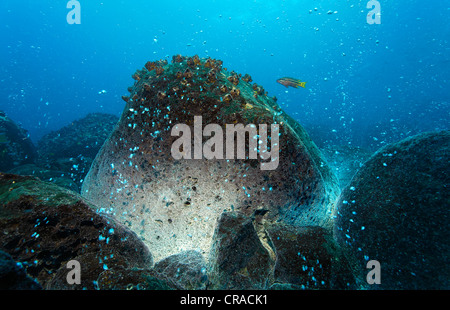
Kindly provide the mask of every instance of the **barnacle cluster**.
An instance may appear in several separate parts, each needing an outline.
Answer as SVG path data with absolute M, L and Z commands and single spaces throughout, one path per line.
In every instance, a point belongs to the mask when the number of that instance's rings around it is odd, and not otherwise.
M 133 77 L 135 81 L 134 86 L 129 88 L 130 95 L 121 97 L 127 102 L 140 100 L 144 106 L 159 104 L 166 105 L 157 107 L 158 111 L 171 108 L 171 105 L 176 105 L 183 101 L 190 109 L 190 113 L 198 115 L 213 114 L 221 110 L 226 106 L 227 118 L 231 122 L 246 121 L 263 123 L 269 121 L 268 114 L 273 113 L 280 113 L 281 109 L 276 102 L 276 97 L 269 98 L 264 88 L 253 81 L 252 77 L 248 74 L 243 75 L 234 71 L 228 71 L 224 68 L 222 61 L 210 57 L 201 58 L 197 55 L 190 57 L 179 55 L 173 55 L 170 65 L 167 60 L 151 61 L 147 62 L 144 68 L 136 71 Z M 177 111 L 186 115 L 188 111 Z M 151 98 L 157 99 L 151 103 Z M 283 119 L 279 123 L 284 124 Z M 221 117 L 226 117 L 222 113 Z
M 172 58 L 172 63 L 180 63 L 186 58 L 181 55 L 179 53 L 178 55 L 174 55 Z
M 140 76 L 136 73 L 135 72 L 132 76 L 133 79 L 137 81 L 141 80 L 140 79 Z
M 152 71 L 152 70 L 156 69 L 157 63 L 155 62 L 148 61 L 145 65 L 145 67 L 148 71 Z
M 226 85 L 222 85 L 219 87 L 221 92 L 224 93 L 226 93 L 228 91 L 228 87 Z
M 252 77 L 248 74 L 239 74 L 234 71 L 228 72 L 223 66 L 223 61 L 209 57 L 205 58 L 201 58 L 197 55 L 190 57 L 183 56 L 178 54 L 173 56 L 170 65 L 167 60 L 152 61 L 148 61 L 142 70 L 137 70 L 132 76 L 135 81 L 135 85 L 129 88 L 130 96 L 122 96 L 123 100 L 127 102 L 135 100 L 145 92 L 145 97 L 149 98 L 153 96 L 160 101 L 164 99 L 174 100 L 174 98 L 189 101 L 191 104 L 201 102 L 202 98 L 207 97 L 207 102 L 212 103 L 210 98 L 217 98 L 216 103 L 228 104 L 233 103 L 230 107 L 232 109 L 242 109 L 243 113 L 248 110 L 248 98 L 253 97 L 265 96 L 262 102 L 266 102 L 266 108 L 258 109 L 252 112 L 259 120 L 265 112 L 263 111 L 270 108 L 275 104 L 267 95 L 264 88 L 255 83 L 251 85 Z M 201 112 L 205 111 L 206 107 L 201 107 Z
M 189 79 L 193 77 L 193 75 L 192 71 L 188 68 L 187 67 L 183 74 L 183 77 L 187 79 Z
M 217 74 L 216 70 L 212 69 L 208 72 L 207 77 L 207 82 L 210 83 L 215 83 L 217 81 L 217 77 L 216 74 Z
M 232 71 L 230 76 L 227 78 L 233 85 L 237 86 L 239 83 L 241 76 L 241 74 L 238 74 L 233 71 Z
M 252 82 L 252 79 L 250 75 L 249 74 L 245 74 L 242 78 L 242 80 L 248 83 Z
M 154 62 L 150 62 L 150 61 L 145 64 L 145 68 L 149 71 L 151 71 L 155 70 L 157 76 L 159 76 L 163 74 L 164 72 L 164 66 L 167 65 L 167 61 L 165 60 L 159 60 L 161 61 Z
M 239 97 L 240 93 L 240 92 L 239 88 L 234 88 L 230 91 L 230 95 L 234 98 Z
M 167 96 L 165 92 L 161 91 L 158 91 L 157 96 L 157 97 L 159 100 L 163 100 Z
M 146 91 L 150 91 L 151 87 L 148 83 L 144 83 L 143 86 Z
M 141 70 L 137 70 L 132 76 L 133 79 L 137 81 L 142 80 L 140 79 L 144 76 L 145 72 Z
M 199 56 L 197 55 L 192 56 L 194 57 L 189 57 L 187 60 L 187 64 L 190 68 L 194 68 L 200 65 L 201 62 Z
M 159 66 L 157 67 L 156 67 L 155 71 L 157 76 L 162 75 L 164 72 L 164 68 Z
M 227 103 L 230 103 L 233 99 L 233 98 L 230 94 L 226 94 L 223 98 L 223 101 Z
M 267 92 L 265 92 L 264 88 L 256 83 L 255 82 L 252 86 L 252 88 L 254 91 L 253 97 L 254 96 L 256 99 L 259 96 L 263 95 L 267 96 Z
M 205 67 L 208 68 L 215 69 L 213 70 L 220 71 L 221 69 L 223 64 L 224 63 L 220 60 L 213 59 L 209 57 L 210 58 L 207 58 L 204 64 Z

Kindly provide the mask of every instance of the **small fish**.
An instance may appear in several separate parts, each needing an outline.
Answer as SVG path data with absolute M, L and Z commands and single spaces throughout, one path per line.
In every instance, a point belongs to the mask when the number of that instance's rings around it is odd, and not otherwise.
M 305 88 L 305 86 L 306 82 L 301 82 L 300 80 L 288 77 L 284 77 L 279 79 L 276 81 L 286 87 L 290 87 L 289 86 L 296 88 L 301 87 Z
M 97 93 L 99 94 L 105 94 L 108 92 L 106 90 L 102 90 Z

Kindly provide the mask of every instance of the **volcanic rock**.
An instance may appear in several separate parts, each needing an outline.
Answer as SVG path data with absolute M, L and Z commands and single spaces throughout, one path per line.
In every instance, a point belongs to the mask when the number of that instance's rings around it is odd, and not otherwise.
M 122 267 L 118 267 L 113 270 L 107 270 L 101 273 L 98 279 L 98 289 L 103 290 L 180 290 L 184 288 L 163 275 L 158 273 L 151 269 L 131 269 Z
M 214 235 L 212 248 L 210 254 L 209 279 L 211 283 L 210 288 L 217 289 L 267 289 L 273 282 L 273 271 L 276 259 L 274 249 L 263 228 L 259 226 L 255 219 L 246 216 L 238 212 L 224 212 L 219 218 Z
M 122 97 L 127 103 L 119 122 L 95 159 L 82 187 L 82 195 L 100 205 L 105 206 L 104 211 L 113 215 L 127 225 L 141 237 L 148 246 L 156 261 L 187 250 L 196 250 L 208 258 L 217 219 L 223 211 L 238 211 L 248 216 L 264 211 L 266 220 L 271 222 L 280 221 L 296 225 L 330 226 L 335 201 L 339 193 L 337 179 L 331 172 L 320 152 L 303 128 L 285 113 L 272 98 L 267 97 L 262 87 L 242 80 L 239 74 L 222 69 L 222 61 L 211 59 L 187 58 L 177 55 L 169 65 L 166 61 L 148 62 L 145 67 L 134 74 L 135 84 L 129 88 L 130 95 Z M 220 142 L 213 145 L 204 132 L 204 144 L 216 153 L 212 160 L 194 146 L 191 154 L 184 144 L 182 153 L 178 147 L 177 154 L 183 154 L 184 158 L 174 159 L 172 145 L 181 138 L 176 134 L 170 135 L 180 124 L 188 126 L 196 141 L 202 138 L 201 132 L 208 125 L 216 124 L 223 129 L 223 133 L 214 131 L 214 137 L 225 142 L 227 138 L 225 131 L 227 125 L 241 124 L 251 131 L 255 128 L 257 134 L 249 136 L 245 143 L 245 156 L 238 160 L 235 148 L 232 158 L 225 158 L 225 144 L 221 150 Z M 274 155 L 269 162 L 263 149 L 259 145 L 257 158 L 250 158 L 250 151 L 257 151 L 254 142 L 263 140 L 260 124 L 268 124 L 267 135 L 272 138 L 266 141 Z M 271 124 L 279 124 L 279 144 L 271 146 L 277 137 L 272 135 Z M 262 170 L 261 163 L 277 163 L 275 170 Z M 202 121 L 199 135 L 195 123 L 196 117 Z M 200 159 L 184 159 L 190 155 Z
M 36 155 L 36 149 L 32 142 L 29 138 L 27 132 L 21 127 L 12 121 L 4 112 L 0 111 L 0 171 L 5 172 L 18 166 L 25 164 L 35 163 Z
M 0 290 L 37 290 L 42 288 L 39 284 L 28 276 L 23 268 L 22 264 L 15 262 L 9 254 L 5 252 L 0 250 Z
M 450 283 L 450 212 L 448 207 L 450 203 L 449 185 L 450 131 L 420 134 L 383 147 L 372 156 L 357 173 L 350 184 L 343 192 L 338 202 L 338 209 L 334 233 L 339 244 L 346 250 L 359 286 L 371 289 L 450 289 Z M 374 267 L 366 266 L 371 259 L 380 263 L 380 284 L 370 284 L 366 281 L 368 272 Z
M 170 279 L 184 289 L 192 290 L 197 289 L 203 289 L 207 283 L 206 267 L 206 263 L 202 255 L 198 251 L 190 250 L 175 254 L 170 256 L 156 263 L 153 270 L 159 274 L 163 275 Z
M 293 286 L 299 289 L 355 289 L 355 282 L 349 264 L 338 246 L 334 240 L 331 232 L 321 227 L 315 226 L 296 227 L 284 224 L 276 223 L 267 228 L 267 233 L 275 249 L 277 259 L 274 271 L 274 279 L 275 283 Z M 271 287 L 273 290 L 276 286 Z
M 8 174 L 0 174 L 0 231 L 2 235 L 0 242 L 0 250 L 7 252 L 17 262 L 23 265 L 28 275 L 37 280 L 42 287 L 48 289 L 92 289 L 97 288 L 99 275 L 105 271 L 140 269 L 145 270 L 150 269 L 153 263 L 151 254 L 135 233 L 129 230 L 111 218 L 97 214 L 93 205 L 74 192 L 61 188 L 51 183 L 41 181 L 33 177 L 26 177 Z M 81 284 L 70 284 L 66 281 L 69 270 L 67 264 L 71 259 L 79 262 L 81 266 Z
M 80 189 L 79 185 L 74 182 L 67 174 L 66 172 L 62 171 L 50 170 L 45 168 L 39 167 L 34 164 L 28 164 L 19 166 L 8 171 L 9 174 L 14 174 L 24 176 L 33 176 L 38 178 L 43 181 L 50 182 L 62 187 L 69 189 L 75 192 L 79 193 Z
M 97 113 L 92 113 L 81 119 L 77 120 L 66 126 L 56 131 L 51 132 L 40 139 L 38 143 L 38 165 L 48 169 L 62 171 L 76 183 L 81 189 L 81 184 L 91 165 L 93 160 L 97 154 L 104 142 L 109 136 L 118 120 L 118 117 L 109 114 Z

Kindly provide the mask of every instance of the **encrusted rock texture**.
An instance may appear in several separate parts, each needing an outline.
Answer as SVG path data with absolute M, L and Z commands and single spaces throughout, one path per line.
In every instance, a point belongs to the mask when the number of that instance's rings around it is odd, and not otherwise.
M 185 250 L 195 250 L 208 257 L 217 220 L 224 210 L 237 211 L 247 216 L 257 213 L 265 213 L 265 220 L 269 222 L 279 221 L 295 225 L 305 225 L 330 226 L 333 213 L 333 204 L 339 193 L 338 181 L 327 165 L 320 152 L 300 125 L 283 112 L 274 98 L 269 98 L 261 85 L 253 84 L 250 75 L 243 75 L 224 69 L 221 61 L 209 58 L 185 57 L 178 55 L 173 57 L 172 62 L 163 61 L 149 62 L 134 74 L 135 84 L 129 88 L 130 95 L 123 98 L 127 103 L 120 120 L 94 161 L 82 187 L 81 195 L 96 202 L 104 212 L 113 215 L 140 236 L 153 254 L 156 261 Z M 270 125 L 276 123 L 279 127 L 279 164 L 275 170 L 261 170 L 260 164 L 268 160 L 248 158 L 250 139 L 246 139 L 246 159 L 174 159 L 171 155 L 171 146 L 180 137 L 171 135 L 171 129 L 177 124 L 187 124 L 194 134 L 194 116 L 201 116 L 203 125 L 218 124 L 223 128 L 225 141 L 225 124 L 259 125 L 267 124 L 270 138 Z M 209 139 L 203 136 L 203 142 Z
M 317 226 L 304 226 L 300 227 L 282 223 L 273 223 L 268 225 L 261 216 L 248 217 L 238 212 L 224 212 L 219 219 L 214 236 L 214 242 L 208 267 L 210 284 L 211 289 L 235 289 L 239 290 L 254 289 L 276 289 L 289 287 L 289 289 L 356 289 L 356 284 L 349 263 L 334 239 L 330 230 Z
M 13 121 L 2 111 L 0 111 L 0 171 L 5 172 L 21 165 L 33 163 L 36 159 L 37 155 L 36 149 L 28 135 L 27 131 Z
M 355 175 L 350 183 L 343 191 L 338 203 L 338 209 L 334 232 L 336 239 L 343 249 L 347 251 L 360 287 L 372 289 L 450 289 L 450 283 L 450 210 L 449 173 L 450 151 L 450 131 L 420 134 L 383 147 L 372 156 Z M 367 264 L 370 260 L 378 260 L 381 268 L 381 285 L 369 285 L 366 280 Z
M 149 278 L 153 286 L 157 280 L 163 288 L 178 287 L 156 277 L 150 272 L 153 262 L 151 254 L 135 233 L 126 228 L 115 220 L 106 216 L 97 214 L 94 207 L 77 194 L 47 182 L 43 182 L 33 177 L 27 177 L 1 173 L 0 178 L 0 250 L 9 254 L 13 260 L 21 264 L 29 277 L 36 280 L 43 289 L 81 289 L 126 288 L 131 284 L 147 287 Z M 72 285 L 66 280 L 69 270 L 67 263 L 72 260 L 77 260 L 81 267 L 81 283 Z M 133 269 L 135 273 L 134 282 L 130 279 Z
M 58 175 L 61 179 L 61 175 L 66 179 L 70 179 L 75 184 L 70 184 L 70 188 L 79 193 L 84 179 L 90 168 L 92 162 L 105 141 L 118 121 L 118 117 L 114 115 L 101 113 L 91 113 L 80 119 L 75 121 L 58 130 L 51 132 L 44 136 L 38 141 L 37 148 L 38 157 L 36 161 L 37 165 L 48 170 L 54 171 L 55 176 L 60 170 L 62 173 Z M 14 170 L 9 172 L 16 173 Z M 41 177 L 38 173 L 36 176 Z M 61 181 L 58 185 L 62 185 Z M 55 177 L 51 180 L 54 181 Z
M 38 283 L 28 276 L 21 263 L 17 263 L 9 254 L 5 252 L 0 250 L 0 290 L 39 290 L 43 288 Z
M 28 136 L 27 132 L 22 127 L 15 123 L 0 111 L 0 171 L 2 172 L 26 176 L 34 176 L 44 181 L 53 183 L 57 185 L 71 190 L 80 193 L 82 183 L 96 155 L 118 121 L 118 117 L 114 115 L 101 113 L 92 113 L 58 130 L 49 133 L 40 139 L 36 148 Z
M 366 150 L 347 147 L 325 149 L 330 166 L 303 128 L 282 111 L 274 98 L 269 98 L 263 87 L 252 82 L 251 76 L 227 71 L 220 60 L 175 55 L 170 64 L 166 61 L 149 62 L 132 76 L 136 81 L 124 98 L 126 106 L 118 124 L 111 116 L 93 115 L 46 137 L 40 145 L 38 165 L 32 155 L 8 166 L 13 173 L 34 175 L 33 177 L 0 172 L 0 289 L 80 289 L 123 290 L 218 289 L 235 290 L 258 289 L 450 289 L 449 183 L 450 131 L 425 133 L 385 146 L 370 156 Z M 187 124 L 194 134 L 194 116 L 201 116 L 203 124 L 219 124 L 223 129 L 223 142 L 227 139 L 225 132 L 226 124 L 269 124 L 280 125 L 278 164 L 276 170 L 262 170 L 260 165 L 268 159 L 248 157 L 251 136 L 245 142 L 247 158 L 241 159 L 176 159 L 171 156 L 171 146 L 180 137 L 171 135 L 171 129 L 178 124 Z M 26 134 L 0 112 L 0 142 L 18 159 L 27 157 L 27 145 L 11 144 L 11 132 L 21 140 Z M 381 284 L 369 284 L 367 262 L 377 260 L 381 266 Z M 71 259 L 79 262 L 81 267 L 81 284 L 71 284 L 67 279 Z M 94 120 L 104 120 L 105 130 L 95 133 Z M 76 153 L 89 160 L 76 163 L 72 161 Z M 67 175 L 74 166 L 82 167 L 79 174 Z M 83 178 L 81 194 L 76 193 Z M 88 176 L 83 177 L 92 161 Z M 34 153 L 31 145 L 28 154 Z

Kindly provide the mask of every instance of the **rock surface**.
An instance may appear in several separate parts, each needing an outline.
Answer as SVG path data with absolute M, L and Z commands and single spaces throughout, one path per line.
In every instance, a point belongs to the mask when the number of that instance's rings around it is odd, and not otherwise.
M 119 267 L 112 270 L 108 270 L 101 273 L 98 279 L 98 289 L 103 290 L 181 290 L 186 288 L 180 286 L 170 278 L 158 273 L 151 269 L 142 270 Z
M 188 250 L 196 250 L 208 258 L 217 219 L 224 210 L 241 212 L 249 217 L 258 210 L 265 209 L 268 222 L 281 221 L 295 225 L 331 225 L 331 215 L 339 190 L 336 177 L 332 174 L 320 152 L 300 125 L 283 112 L 273 99 L 266 96 L 264 88 L 252 82 L 249 76 L 226 71 L 219 60 L 190 57 L 175 56 L 170 64 L 164 61 L 148 62 L 143 70 L 138 70 L 132 77 L 137 81 L 130 89 L 130 97 L 123 97 L 127 103 L 120 120 L 109 139 L 104 144 L 85 179 L 81 192 L 83 196 L 105 207 L 105 211 L 113 215 L 142 237 L 157 261 L 174 254 Z M 270 124 L 277 123 L 280 127 L 279 144 L 274 145 L 274 152 L 279 149 L 279 164 L 276 170 L 261 170 L 260 164 L 268 160 L 259 158 L 250 160 L 248 154 L 251 139 L 246 139 L 246 159 L 205 159 L 201 160 L 175 159 L 171 156 L 172 145 L 179 137 L 170 134 L 176 124 L 187 124 L 194 133 L 194 116 L 201 116 L 203 125 L 216 123 L 225 130 L 225 124 L 267 124 L 270 137 Z M 223 132 L 223 143 L 227 138 Z M 210 138 L 204 137 L 203 142 Z
M 91 204 L 75 193 L 50 183 L 44 182 L 32 177 L 26 177 L 8 174 L 0 174 L 0 231 L 2 235 L 0 242 L 0 250 L 7 252 L 17 262 L 21 263 L 29 276 L 37 280 L 44 289 L 93 289 L 98 288 L 100 275 L 107 271 L 111 272 L 117 270 L 115 278 L 120 279 L 119 273 L 127 274 L 133 270 L 145 270 L 150 269 L 153 263 L 151 254 L 146 247 L 136 235 L 111 218 L 97 214 Z M 81 284 L 68 284 L 66 278 L 69 271 L 66 264 L 71 260 L 77 260 L 81 266 Z
M 276 253 L 277 260 L 274 270 L 274 281 L 279 285 L 283 284 L 300 289 L 355 289 L 355 282 L 349 264 L 334 240 L 331 232 L 321 227 L 315 226 L 296 227 L 284 224 L 274 224 L 267 228 L 267 233 L 271 240 Z M 276 286 L 271 287 L 273 290 Z
M 348 257 L 352 262 L 359 286 L 372 289 L 450 289 L 450 283 L 450 234 L 450 193 L 449 189 L 450 131 L 421 134 L 384 147 L 374 154 L 363 166 L 343 192 L 339 201 L 334 233 L 339 244 L 346 249 Z M 380 263 L 381 284 L 367 284 L 366 277 L 368 270 L 366 266 L 369 260 L 376 260 Z
M 26 131 L 11 120 L 4 112 L 0 111 L 0 171 L 5 172 L 18 166 L 25 164 L 33 163 L 36 158 L 36 149 L 31 140 L 30 140 Z
M 219 219 L 214 236 L 212 249 L 210 255 L 208 270 L 209 274 L 209 284 L 208 289 L 259 289 L 355 289 L 355 280 L 347 260 L 333 238 L 332 231 L 318 226 L 306 226 L 302 227 L 294 226 L 283 223 L 269 223 L 260 215 L 249 217 L 237 212 L 224 212 Z
M 9 254 L 5 252 L 0 250 L 0 290 L 38 290 L 43 288 L 39 284 L 28 276 L 25 271 L 21 263 L 16 263 Z
M 206 263 L 202 255 L 196 251 L 190 250 L 175 254 L 170 256 L 156 263 L 153 270 L 159 274 L 163 275 L 175 283 L 177 283 L 179 287 L 189 290 L 195 290 L 204 289 L 207 283 L 208 278 L 207 276 Z
M 237 212 L 224 212 L 219 218 L 214 235 L 209 267 L 211 288 L 216 289 L 235 289 L 239 290 L 252 289 L 267 289 L 273 282 L 273 271 L 276 260 L 275 252 L 270 242 L 267 238 L 263 227 L 255 228 L 255 219 L 246 216 Z
M 80 189 L 80 186 L 74 182 L 66 172 L 62 171 L 52 170 L 36 166 L 35 164 L 25 164 L 27 165 L 22 165 L 8 171 L 9 174 L 14 174 L 24 176 L 33 176 L 38 178 L 43 181 L 54 183 L 54 184 L 65 188 L 73 191 L 79 193 Z
M 97 113 L 92 113 L 81 119 L 77 120 L 66 126 L 56 131 L 51 132 L 40 139 L 38 143 L 38 165 L 49 170 L 55 170 L 64 172 L 65 176 L 70 178 L 79 187 L 78 192 L 84 179 L 90 168 L 91 164 L 104 142 L 109 136 L 118 120 L 118 117 L 109 114 Z

